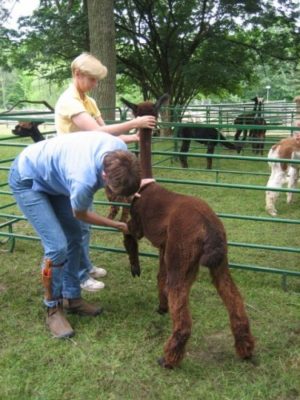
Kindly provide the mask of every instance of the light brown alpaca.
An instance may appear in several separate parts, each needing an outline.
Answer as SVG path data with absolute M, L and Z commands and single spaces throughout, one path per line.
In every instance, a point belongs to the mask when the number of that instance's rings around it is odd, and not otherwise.
M 251 357 L 254 349 L 254 341 L 250 329 L 242 298 L 232 279 L 228 268 L 226 235 L 221 221 L 207 204 L 201 199 L 172 192 L 155 183 L 152 178 L 151 157 L 151 131 L 143 128 L 140 132 L 140 151 L 142 174 L 142 185 L 138 195 L 134 199 L 130 208 L 131 219 L 128 223 L 130 234 L 124 236 L 124 243 L 130 259 L 131 271 L 134 277 L 140 275 L 140 267 L 138 255 L 138 240 L 145 236 L 153 245 L 159 249 L 159 263 L 158 280 L 159 302 L 158 312 L 162 314 L 169 311 L 173 322 L 173 331 L 164 347 L 164 355 L 159 360 L 160 365 L 167 368 L 172 368 L 178 365 L 184 357 L 186 344 L 191 334 L 192 320 L 189 308 L 189 295 L 191 287 L 196 278 L 200 265 L 208 267 L 214 284 L 228 311 L 232 332 L 234 336 L 236 351 L 241 358 L 246 359 Z M 135 105 L 123 99 L 125 104 L 132 109 L 135 116 L 148 115 L 153 115 L 157 116 L 159 109 L 166 99 L 165 95 L 155 103 L 147 102 Z
M 300 164 L 290 164 L 281 162 L 269 162 L 271 169 L 271 173 L 266 187 L 281 188 L 288 178 L 288 188 L 295 188 L 298 180 Z M 268 158 L 277 159 L 275 158 L 300 160 L 300 140 L 296 140 L 296 138 L 291 137 L 284 139 L 274 145 L 273 145 L 268 154 Z M 277 215 L 276 202 L 279 196 L 279 192 L 270 191 L 266 191 L 266 210 L 270 215 L 275 216 Z M 287 193 L 287 203 L 291 203 L 292 199 L 292 192 Z

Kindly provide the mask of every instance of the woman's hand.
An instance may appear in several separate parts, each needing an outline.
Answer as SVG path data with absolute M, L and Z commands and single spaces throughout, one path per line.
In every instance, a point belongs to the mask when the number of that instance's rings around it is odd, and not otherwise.
M 124 135 L 120 135 L 119 138 L 123 140 L 125 143 L 129 143 L 138 142 L 140 139 L 139 134 L 138 132 L 134 134 Z
M 155 117 L 150 115 L 145 115 L 147 116 L 138 117 L 133 120 L 135 124 L 135 128 L 140 129 L 138 128 L 143 128 L 154 129 L 156 125 L 156 119 Z
M 125 234 L 129 234 L 130 233 L 128 229 L 128 225 L 127 224 L 123 222 L 119 222 L 117 228 L 119 230 L 123 233 Z

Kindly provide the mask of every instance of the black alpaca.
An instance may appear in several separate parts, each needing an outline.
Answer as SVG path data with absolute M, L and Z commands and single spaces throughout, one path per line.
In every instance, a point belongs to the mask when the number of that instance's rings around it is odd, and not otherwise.
M 254 107 L 252 112 L 238 115 L 235 119 L 234 122 L 235 125 L 253 125 L 254 123 L 254 119 L 256 115 L 257 108 L 260 101 L 260 100 L 257 96 L 250 100 L 255 102 L 254 103 Z M 236 131 L 235 135 L 234 140 L 239 140 L 239 138 L 242 132 L 243 132 L 243 136 L 242 141 L 246 140 L 247 136 L 248 130 L 247 128 L 241 129 L 243 128 L 238 128 Z
M 240 148 L 234 144 L 228 142 L 223 134 L 215 128 L 207 127 L 180 127 L 177 133 L 179 137 L 184 138 L 180 150 L 181 153 L 186 153 L 189 151 L 191 140 L 195 140 L 207 146 L 207 154 L 214 154 L 215 146 L 219 143 L 225 147 L 231 150 L 235 150 L 239 153 Z M 187 155 L 181 154 L 179 157 L 182 168 L 188 168 Z M 207 160 L 207 169 L 212 169 L 212 158 L 208 157 Z
M 252 142 L 252 149 L 253 153 L 263 155 L 264 151 L 264 144 L 266 132 L 266 129 L 261 128 L 263 129 L 251 129 L 249 133 L 249 137 L 251 138 Z M 257 114 L 254 119 L 253 124 L 254 125 L 263 126 L 267 125 L 267 124 L 265 120 L 262 116 L 262 108 L 264 100 L 265 99 L 261 99 L 259 102 L 258 107 Z
M 39 130 L 38 127 L 42 122 L 29 122 L 23 121 L 18 123 L 12 131 L 13 134 L 22 137 L 31 137 L 34 142 L 38 142 L 43 140 L 45 139 L 44 137 Z

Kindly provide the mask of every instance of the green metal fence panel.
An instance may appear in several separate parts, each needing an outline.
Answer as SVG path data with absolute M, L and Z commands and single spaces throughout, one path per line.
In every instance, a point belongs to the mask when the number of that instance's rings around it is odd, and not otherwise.
M 225 176 L 237 175 L 253 177 L 268 177 L 268 172 L 261 172 L 227 169 L 215 168 L 209 171 L 202 168 L 190 168 L 189 172 L 205 172 L 208 176 L 215 173 L 215 181 L 210 181 L 206 179 L 184 179 L 160 176 L 161 173 L 182 172 L 181 168 L 172 165 L 181 153 L 177 151 L 179 138 L 175 136 L 153 138 L 153 167 L 156 171 L 157 181 L 164 185 L 172 184 L 172 187 L 179 187 L 183 185 L 196 188 L 206 187 L 212 190 L 246 190 L 250 193 L 254 191 L 265 191 L 267 186 L 256 184 L 234 184 L 226 182 L 220 182 L 220 175 Z M 14 251 L 16 244 L 16 240 L 39 240 L 36 236 L 19 233 L 18 228 L 19 222 L 25 220 L 24 216 L 9 211 L 15 204 L 10 191 L 7 185 L 6 178 L 13 156 L 4 156 L 0 161 L 0 171 L 2 178 L 0 182 L 0 192 L 2 200 L 0 204 L 0 245 L 7 251 Z M 247 111 L 247 107 L 235 107 L 228 105 L 215 106 L 195 107 L 185 111 L 199 114 L 203 119 L 204 123 L 184 122 L 176 122 L 180 120 L 182 112 L 179 108 L 173 110 L 173 114 L 176 118 L 175 122 L 160 122 L 160 127 L 176 129 L 181 126 L 212 126 L 231 133 L 237 128 L 246 126 L 233 124 L 233 118 L 238 112 Z M 279 132 L 284 136 L 288 136 L 298 128 L 291 126 L 296 117 L 294 105 L 284 104 L 285 110 L 274 105 L 270 108 L 265 107 L 264 114 L 268 121 L 267 131 L 275 133 L 275 139 L 265 141 L 268 146 L 275 142 Z M 220 219 L 240 222 L 245 221 L 257 223 L 269 223 L 281 226 L 299 226 L 300 219 L 265 217 L 253 215 L 226 213 L 218 213 Z M 286 253 L 291 255 L 300 253 L 300 247 L 272 245 L 271 243 L 251 243 L 244 241 L 228 241 L 229 248 L 237 248 L 260 251 Z M 220 153 L 210 154 L 190 152 L 184 154 L 196 159 L 211 157 L 218 161 L 251 162 L 265 164 L 270 161 L 279 161 L 262 157 L 243 154 L 239 155 L 229 155 Z M 286 277 L 291 276 L 300 277 L 300 271 L 295 271 L 288 268 L 276 268 L 268 266 L 245 264 L 232 262 L 229 267 L 237 269 L 278 274 L 282 276 L 283 287 L 286 288 Z M 19 138 L 13 136 L 9 133 L 2 135 L 0 130 L 0 148 L 18 152 L 30 142 L 22 143 Z M 41 120 L 41 115 L 37 114 L 16 113 L 12 115 L 0 115 L 0 123 L 11 123 L 24 120 Z M 116 253 L 125 253 L 124 249 L 112 246 L 103 246 L 96 244 L 91 244 L 91 249 Z M 122 203 L 110 203 L 106 201 L 95 201 L 95 206 L 108 206 L 112 204 L 120 206 L 129 206 Z M 267 188 L 274 191 L 299 193 L 300 189 L 274 188 Z M 146 252 L 141 250 L 140 255 L 146 257 L 157 257 L 157 251 Z M 93 231 L 115 232 L 114 229 L 98 227 L 93 226 Z M 53 116 L 42 114 L 43 120 L 48 124 L 53 123 Z M 167 148 L 157 150 L 155 145 L 161 142 L 167 143 Z M 126 110 L 118 110 L 121 119 L 125 120 L 127 116 Z M 298 160 L 281 160 L 295 164 L 300 164 Z M 252 124 L 246 127 L 252 129 L 258 128 Z M 133 147 L 132 151 L 139 151 Z M 165 165 L 171 162 L 171 166 Z M 244 144 L 251 144 L 251 141 Z

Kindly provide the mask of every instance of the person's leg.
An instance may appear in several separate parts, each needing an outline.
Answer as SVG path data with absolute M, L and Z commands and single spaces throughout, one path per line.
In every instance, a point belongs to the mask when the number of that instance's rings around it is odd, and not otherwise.
M 48 195 L 44 193 L 32 190 L 32 180 L 21 181 L 17 168 L 14 165 L 11 170 L 9 179 L 9 183 L 15 198 L 21 210 L 27 218 L 41 239 L 44 250 L 44 260 L 42 264 L 42 277 L 45 289 L 45 295 L 44 302 L 47 307 L 47 317 L 46 322 L 50 330 L 54 336 L 60 338 L 73 336 L 74 332 L 72 328 L 64 316 L 62 309 L 62 290 L 63 266 L 67 257 L 67 242 L 63 231 L 51 205 Z
M 90 225 L 81 221 L 80 222 L 81 229 L 82 233 L 81 254 L 79 269 L 78 274 L 81 285 L 81 289 L 91 292 L 94 292 L 102 289 L 105 287 L 104 283 L 96 280 L 93 278 L 100 278 L 106 276 L 106 270 L 102 268 L 96 267 L 93 266 L 89 256 L 90 232 Z M 92 206 L 89 208 L 92 209 Z
M 63 288 L 62 292 L 64 300 L 64 307 L 70 312 L 76 313 L 80 315 L 91 316 L 99 315 L 102 311 L 102 309 L 86 302 L 81 298 L 80 287 L 80 283 L 78 275 L 79 265 L 81 257 L 82 245 L 82 237 L 81 222 L 74 217 L 69 198 L 62 196 L 50 196 L 51 203 L 56 215 L 59 220 L 63 230 L 67 239 L 68 250 L 67 255 L 67 260 L 64 267 L 63 284 Z
M 74 217 L 69 198 L 65 196 L 59 195 L 57 196 L 49 196 L 49 200 L 62 229 L 67 242 L 67 251 L 63 274 L 63 283 L 62 294 L 64 298 L 79 298 L 81 292 L 79 278 L 78 279 L 79 262 L 81 255 L 81 229 L 80 222 Z
M 89 253 L 90 233 L 90 225 L 81 221 L 80 222 L 80 223 L 82 235 L 81 254 L 79 270 L 79 278 L 80 282 L 82 282 L 86 281 L 89 277 L 90 270 L 92 269 L 92 264 L 89 257 Z

